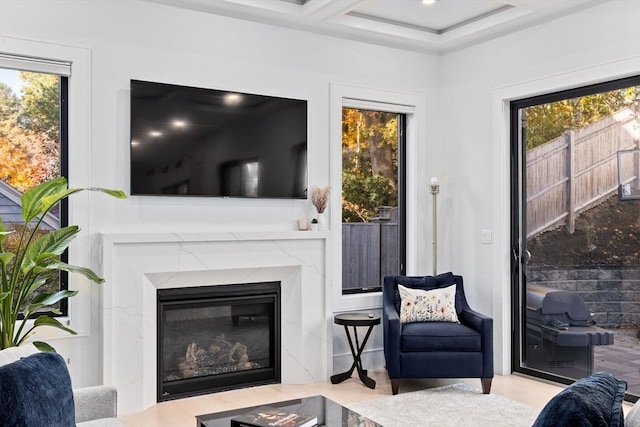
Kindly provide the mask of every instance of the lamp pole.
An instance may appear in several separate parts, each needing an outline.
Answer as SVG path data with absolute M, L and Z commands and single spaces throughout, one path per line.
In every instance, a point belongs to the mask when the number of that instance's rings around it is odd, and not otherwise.
M 433 197 L 433 217 L 432 215 L 433 223 L 432 227 L 433 233 L 433 275 L 435 276 L 437 273 L 437 195 L 439 192 L 439 183 L 437 177 L 432 177 L 431 179 L 430 190 Z

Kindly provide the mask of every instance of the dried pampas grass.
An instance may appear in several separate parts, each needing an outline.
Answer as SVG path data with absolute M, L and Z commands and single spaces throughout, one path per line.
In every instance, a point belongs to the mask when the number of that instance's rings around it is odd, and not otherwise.
M 329 199 L 330 191 L 330 187 L 312 187 L 311 192 L 311 202 L 316 209 L 318 213 L 323 213 L 325 210 Z

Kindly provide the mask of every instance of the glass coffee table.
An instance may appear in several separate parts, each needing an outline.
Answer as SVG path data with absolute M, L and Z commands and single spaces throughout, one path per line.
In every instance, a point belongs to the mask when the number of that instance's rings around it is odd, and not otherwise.
M 361 415 L 323 396 L 313 396 L 311 397 L 265 404 L 233 410 L 202 415 L 196 417 L 197 427 L 230 427 L 232 418 L 246 413 L 260 406 L 272 406 L 293 412 L 318 416 L 318 426 L 337 427 L 384 427 Z

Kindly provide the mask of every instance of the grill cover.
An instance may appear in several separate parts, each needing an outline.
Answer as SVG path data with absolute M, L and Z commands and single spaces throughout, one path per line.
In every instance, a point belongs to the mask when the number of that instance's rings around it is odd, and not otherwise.
M 595 323 L 583 299 L 578 293 L 547 288 L 531 286 L 527 288 L 527 322 L 529 326 L 541 327 L 540 332 L 543 338 L 561 346 L 580 346 L 609 345 L 614 343 L 614 332 L 595 327 Z

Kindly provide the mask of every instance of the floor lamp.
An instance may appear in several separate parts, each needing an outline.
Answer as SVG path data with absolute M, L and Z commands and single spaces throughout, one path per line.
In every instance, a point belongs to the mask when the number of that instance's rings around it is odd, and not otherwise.
M 439 185 L 437 177 L 432 177 L 430 187 L 431 193 L 433 197 L 433 223 L 432 227 L 433 231 L 433 275 L 435 276 L 437 273 L 437 195 L 439 192 Z

